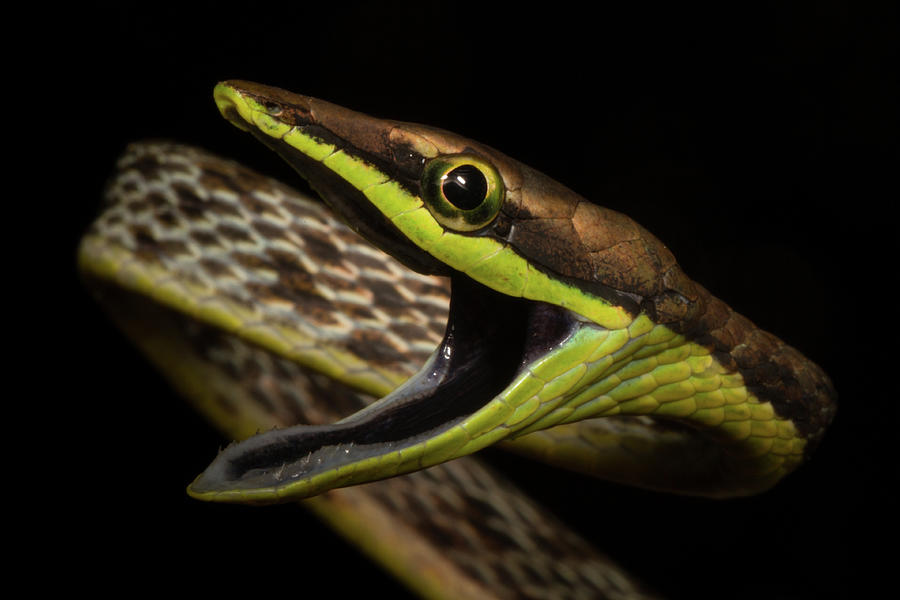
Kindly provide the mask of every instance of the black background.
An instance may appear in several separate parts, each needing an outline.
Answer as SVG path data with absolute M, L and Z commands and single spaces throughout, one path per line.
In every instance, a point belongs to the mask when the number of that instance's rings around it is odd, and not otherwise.
M 556 3 L 541 9 L 434 1 L 429 3 L 335 3 L 333 8 L 290 3 L 87 9 L 52 16 L 55 27 L 43 32 L 51 52 L 39 71 L 40 94 L 13 94 L 25 125 L 42 146 L 27 158 L 55 205 L 35 204 L 54 230 L 47 256 L 29 253 L 22 264 L 56 265 L 51 292 L 31 295 L 42 319 L 30 321 L 41 375 L 29 397 L 46 398 L 31 425 L 51 421 L 64 427 L 46 446 L 64 460 L 40 466 L 37 486 L 53 528 L 36 547 L 53 556 L 62 579 L 73 588 L 106 590 L 111 574 L 148 593 L 256 591 L 260 593 L 407 593 L 313 519 L 293 506 L 257 509 L 205 505 L 188 499 L 183 489 L 214 455 L 222 439 L 185 407 L 110 325 L 79 284 L 73 264 L 77 240 L 99 208 L 102 185 L 126 142 L 149 137 L 178 139 L 228 155 L 288 182 L 299 180 L 268 151 L 220 118 L 210 96 L 216 81 L 241 77 L 313 95 L 374 115 L 437 125 L 483 141 L 543 171 L 596 202 L 627 213 L 666 242 L 686 271 L 739 311 L 802 350 L 830 373 L 842 397 L 839 415 L 812 462 L 764 496 L 721 503 L 648 494 L 560 473 L 496 453 L 489 454 L 528 490 L 659 593 L 672 598 L 797 598 L 854 595 L 886 575 L 887 559 L 875 541 L 894 538 L 897 470 L 891 445 L 897 413 L 893 373 L 877 358 L 895 330 L 896 253 L 888 229 L 897 200 L 897 10 L 828 1 L 814 8 L 782 3 L 721 10 L 572 8 Z M 38 98 L 40 119 L 26 110 Z

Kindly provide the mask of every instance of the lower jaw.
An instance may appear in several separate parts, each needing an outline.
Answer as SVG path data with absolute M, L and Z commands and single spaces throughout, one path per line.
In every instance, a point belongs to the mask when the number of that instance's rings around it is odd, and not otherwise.
M 259 435 L 225 450 L 195 484 L 195 489 L 252 488 L 275 486 L 286 476 L 290 479 L 306 478 L 366 458 L 400 450 L 421 442 L 453 426 L 485 405 L 502 392 L 524 367 L 573 334 L 577 324 L 569 311 L 555 306 L 508 297 L 458 275 L 453 277 L 450 315 L 444 340 L 427 364 L 404 385 L 371 406 L 333 425 L 325 426 L 300 426 Z

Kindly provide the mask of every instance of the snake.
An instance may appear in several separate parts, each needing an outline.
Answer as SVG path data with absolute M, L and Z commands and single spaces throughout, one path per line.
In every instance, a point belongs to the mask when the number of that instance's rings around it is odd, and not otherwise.
M 653 490 L 721 499 L 765 492 L 809 458 L 835 415 L 837 394 L 827 375 L 800 352 L 740 315 L 686 275 L 662 241 L 626 216 L 590 201 L 539 172 L 479 142 L 429 126 L 372 117 L 325 101 L 252 82 L 234 80 L 217 84 L 213 97 L 223 117 L 273 150 L 306 180 L 318 199 L 206 151 L 166 141 L 135 143 L 126 150 L 106 191 L 106 208 L 82 238 L 77 259 L 85 281 L 113 319 L 183 395 L 233 442 L 186 489 L 200 501 L 261 505 L 301 501 L 425 598 L 639 598 L 648 593 L 590 545 L 472 455 L 493 444 L 558 467 Z

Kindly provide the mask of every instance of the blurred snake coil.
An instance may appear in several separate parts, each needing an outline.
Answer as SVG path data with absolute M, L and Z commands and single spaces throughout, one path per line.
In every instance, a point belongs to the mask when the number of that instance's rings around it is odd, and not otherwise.
M 765 491 L 809 457 L 833 417 L 837 396 L 826 374 L 794 349 L 736 313 L 685 274 L 664 245 L 630 218 L 596 204 L 486 145 L 439 129 L 367 116 L 326 102 L 247 81 L 219 83 L 213 96 L 224 117 L 274 150 L 306 179 L 321 201 L 203 150 L 168 142 L 135 143 L 127 149 L 107 190 L 105 208 L 79 247 L 79 266 L 89 287 L 118 325 L 181 394 L 227 436 L 234 440 L 188 488 L 189 495 L 204 501 L 262 504 L 300 500 L 425 598 L 641 598 L 648 594 L 591 546 L 470 455 L 494 443 L 562 468 L 650 489 L 711 497 L 741 496 Z

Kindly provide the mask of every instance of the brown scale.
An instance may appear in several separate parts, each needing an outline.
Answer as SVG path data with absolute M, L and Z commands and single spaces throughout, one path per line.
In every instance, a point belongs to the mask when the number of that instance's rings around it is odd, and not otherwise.
M 383 366 L 392 365 L 407 359 L 408 348 L 395 347 L 379 330 L 363 329 L 355 329 L 349 335 L 343 345 L 350 351 L 366 361 L 376 365 Z
M 282 213 L 276 206 L 267 201 L 261 199 L 258 195 L 246 192 L 239 195 L 239 201 L 246 209 L 252 215 L 264 216 L 268 215 L 278 219 L 282 218 Z
M 345 259 L 344 255 L 340 250 L 332 241 L 330 237 L 315 230 L 309 230 L 304 233 L 302 238 L 305 247 L 308 251 L 310 255 L 314 256 L 319 263 L 326 265 L 339 265 L 343 263 Z
M 214 196 L 211 196 L 204 200 L 191 200 L 184 205 L 202 207 L 202 211 L 197 213 L 203 216 L 207 213 L 220 217 L 230 217 L 236 220 L 243 220 L 243 216 L 239 209 L 233 204 L 225 199 Z
M 358 281 L 351 280 L 352 275 L 352 271 L 348 270 L 344 261 L 339 264 L 335 265 L 321 265 L 322 269 L 316 274 L 316 282 L 336 292 L 344 291 L 349 292 L 358 291 L 363 295 L 371 297 L 365 288 L 361 289 Z
M 219 237 L 208 231 L 200 230 L 192 230 L 189 234 L 190 238 L 200 245 L 206 248 L 217 248 L 224 249 L 224 248 Z
M 229 222 L 216 224 L 215 230 L 227 240 L 233 243 L 242 243 L 250 245 L 254 243 L 253 237 L 244 229 L 230 223 Z
M 355 320 L 362 321 L 376 321 L 376 314 L 368 306 L 349 303 L 337 303 L 336 307 L 343 313 Z
M 289 240 L 283 228 L 266 221 L 258 219 L 253 219 L 250 223 L 250 227 L 257 233 L 267 239 L 273 241 L 278 240 L 289 241 Z
M 355 264 L 360 268 L 390 274 L 391 272 L 384 262 L 362 252 L 357 251 L 352 248 L 346 253 L 346 258 Z
M 299 219 L 307 218 L 320 223 L 325 224 L 326 222 L 322 217 L 320 208 L 314 209 L 307 205 L 303 205 L 297 202 L 285 201 L 281 205 L 290 215 Z

